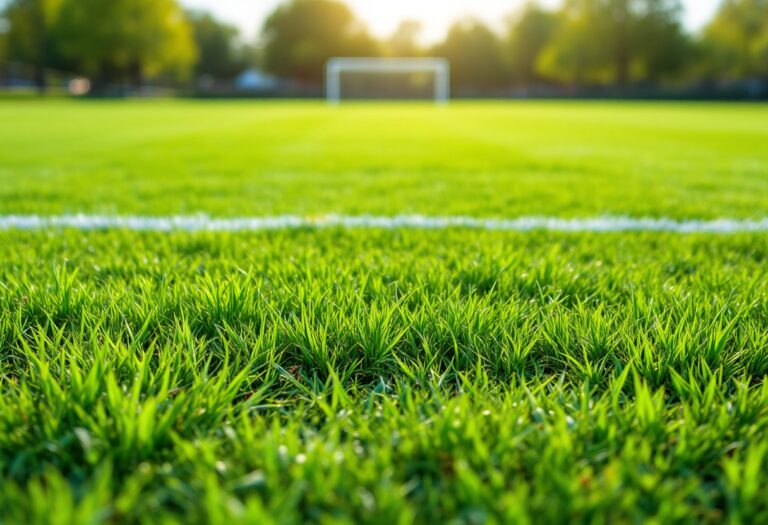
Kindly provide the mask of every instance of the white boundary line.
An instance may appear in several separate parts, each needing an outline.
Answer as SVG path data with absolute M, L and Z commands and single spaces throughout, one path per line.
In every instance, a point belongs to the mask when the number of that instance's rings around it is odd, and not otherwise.
M 28 215 L 0 215 L 0 230 L 34 230 L 73 229 L 86 231 L 97 230 L 122 230 L 156 232 L 198 232 L 202 231 L 219 232 L 237 232 L 274 230 L 335 228 L 352 229 L 420 229 L 425 230 L 464 229 L 519 232 L 540 231 L 567 232 L 638 232 L 709 233 L 726 234 L 756 232 L 768 232 L 768 218 L 754 219 L 677 220 L 665 218 L 635 218 L 624 216 L 606 216 L 590 218 L 522 217 L 511 219 L 487 219 L 462 216 L 446 216 L 442 217 L 415 215 L 381 216 L 365 215 L 356 216 L 338 215 L 308 216 L 285 215 L 281 216 L 215 218 L 204 215 L 184 216 L 130 216 L 77 214 L 52 216 Z

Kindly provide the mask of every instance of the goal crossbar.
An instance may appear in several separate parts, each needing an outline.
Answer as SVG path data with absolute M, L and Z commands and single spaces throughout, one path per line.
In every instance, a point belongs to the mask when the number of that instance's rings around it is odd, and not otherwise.
M 326 63 L 326 94 L 328 102 L 334 105 L 339 103 L 341 99 L 341 74 L 348 72 L 381 74 L 414 73 L 426 72 L 434 74 L 434 98 L 436 103 L 443 104 L 448 102 L 450 95 L 450 65 L 446 59 L 438 58 L 333 58 Z

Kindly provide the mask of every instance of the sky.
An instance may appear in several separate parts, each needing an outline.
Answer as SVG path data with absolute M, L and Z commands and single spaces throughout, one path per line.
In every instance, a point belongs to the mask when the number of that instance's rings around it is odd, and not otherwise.
M 526 0 L 344 0 L 366 24 L 370 31 L 379 38 L 391 35 L 401 20 L 407 19 L 421 21 L 425 43 L 434 43 L 441 39 L 452 22 L 465 16 L 473 16 L 483 20 L 493 27 L 500 28 L 507 14 L 524 4 Z M 180 0 L 185 6 L 209 10 L 222 19 L 239 27 L 247 38 L 257 34 L 266 16 L 279 4 L 282 0 Z M 693 31 L 699 29 L 714 13 L 720 0 L 682 0 L 686 10 L 685 19 L 686 26 Z M 558 0 L 543 0 L 541 4 L 554 6 L 559 4 Z

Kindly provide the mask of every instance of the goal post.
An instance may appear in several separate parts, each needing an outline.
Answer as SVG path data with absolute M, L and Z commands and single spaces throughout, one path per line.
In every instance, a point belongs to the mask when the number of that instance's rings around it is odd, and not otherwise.
M 448 60 L 441 58 L 344 58 L 340 57 L 329 60 L 326 65 L 326 95 L 328 103 L 332 105 L 338 105 L 342 98 L 342 75 L 346 73 L 393 74 L 424 73 L 431 73 L 434 78 L 433 98 L 436 104 L 446 104 L 450 97 L 450 66 Z

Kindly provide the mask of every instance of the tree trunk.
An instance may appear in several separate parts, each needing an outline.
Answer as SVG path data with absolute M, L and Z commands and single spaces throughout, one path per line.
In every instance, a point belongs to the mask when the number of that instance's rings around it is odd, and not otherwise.
M 111 79 L 110 74 L 110 69 L 106 63 L 102 62 L 99 66 L 97 71 L 92 80 L 91 90 L 90 93 L 97 96 L 103 96 L 108 94 L 109 83 Z
M 626 0 L 619 0 L 618 4 L 613 14 L 615 25 L 615 53 L 614 57 L 615 63 L 615 83 L 616 87 L 621 89 L 626 88 L 629 78 L 629 65 L 630 59 L 628 45 L 628 25 L 629 12 Z
M 35 65 L 34 70 L 34 82 L 38 92 L 40 95 L 44 95 L 47 90 L 47 75 L 46 68 L 44 63 L 40 63 Z
M 130 75 L 133 86 L 135 90 L 136 94 L 140 95 L 144 86 L 143 68 L 140 60 L 136 60 L 130 67 Z
M 40 11 L 37 21 L 38 29 L 40 37 L 39 42 L 38 55 L 34 68 L 34 82 L 39 94 L 44 95 L 47 89 L 47 73 L 48 59 L 49 37 L 45 21 L 44 14 Z
M 616 87 L 623 89 L 627 87 L 629 78 L 629 55 L 625 41 L 618 41 L 617 46 L 615 60 L 616 60 L 615 65 L 616 70 L 615 73 L 615 79 Z

